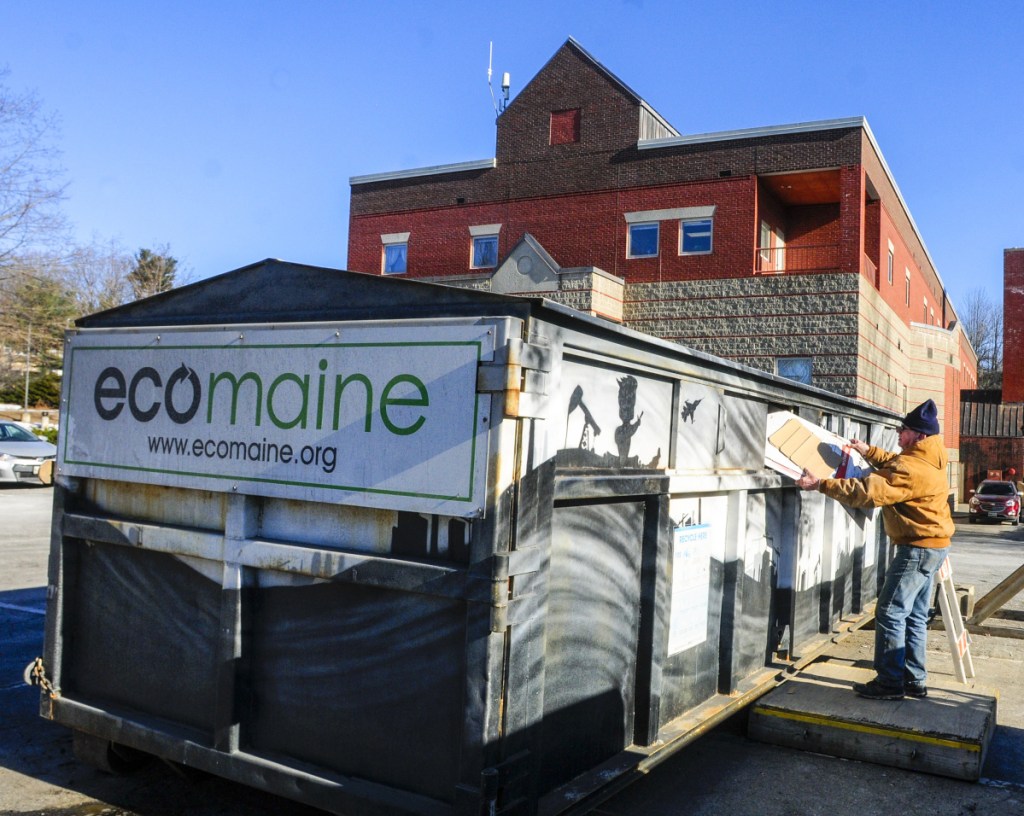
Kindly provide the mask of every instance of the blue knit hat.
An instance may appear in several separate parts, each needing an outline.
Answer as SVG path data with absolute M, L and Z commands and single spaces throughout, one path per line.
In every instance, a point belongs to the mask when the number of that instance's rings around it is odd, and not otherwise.
M 933 400 L 929 399 L 907 414 L 903 421 L 904 427 L 929 436 L 939 434 L 940 428 L 937 418 L 937 408 Z

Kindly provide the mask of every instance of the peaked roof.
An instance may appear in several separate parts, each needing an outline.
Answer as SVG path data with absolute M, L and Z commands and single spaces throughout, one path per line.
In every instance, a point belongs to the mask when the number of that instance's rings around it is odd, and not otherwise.
M 120 327 L 307 322 L 377 319 L 386 314 L 388 318 L 419 318 L 501 314 L 525 317 L 533 307 L 533 300 L 422 282 L 267 259 L 256 263 L 134 302 L 79 318 L 75 323 L 78 328 L 116 328 Z
M 679 131 L 675 128 L 634 90 L 620 78 L 592 55 L 571 35 L 556 52 L 534 76 L 535 78 L 543 73 L 547 67 L 564 48 L 568 47 L 573 49 L 633 101 L 643 108 L 669 131 L 676 136 L 680 135 Z
M 550 254 L 531 233 L 525 232 L 520 240 L 519 240 L 508 254 L 507 257 L 512 257 L 521 246 L 525 246 L 529 247 L 539 260 L 549 268 L 553 272 L 557 272 L 562 268 Z

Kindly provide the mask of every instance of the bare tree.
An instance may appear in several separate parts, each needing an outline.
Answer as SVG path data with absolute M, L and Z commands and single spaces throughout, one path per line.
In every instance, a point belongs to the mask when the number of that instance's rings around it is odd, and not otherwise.
M 992 389 L 1001 387 L 1003 359 L 1003 317 L 1001 304 L 994 302 L 984 289 L 976 288 L 968 292 L 962 313 L 962 323 L 964 330 L 978 355 L 978 383 L 980 388 Z
M 10 273 L 8 263 L 18 255 L 27 251 L 53 245 L 66 236 L 67 223 L 60 207 L 66 188 L 63 178 L 63 170 L 58 164 L 60 152 L 55 143 L 58 133 L 57 118 L 46 113 L 35 93 L 15 93 L 5 84 L 9 71 L 0 68 L 0 279 Z
M 65 279 L 77 302 L 79 315 L 83 315 L 112 308 L 130 301 L 133 297 L 129 276 L 135 262 L 130 253 L 114 240 L 103 243 L 95 240 L 87 246 L 76 247 L 65 260 L 64 267 Z

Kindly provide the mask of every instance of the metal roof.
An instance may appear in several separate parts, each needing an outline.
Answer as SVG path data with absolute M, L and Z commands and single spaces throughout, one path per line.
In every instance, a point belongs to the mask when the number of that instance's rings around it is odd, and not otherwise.
M 960 437 L 1017 437 L 1024 436 L 1024 403 L 1009 403 L 965 400 L 961 402 L 960 421 Z

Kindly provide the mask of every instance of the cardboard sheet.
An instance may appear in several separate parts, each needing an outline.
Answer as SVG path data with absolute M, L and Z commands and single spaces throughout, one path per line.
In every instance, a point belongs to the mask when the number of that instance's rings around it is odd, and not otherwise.
M 850 447 L 849 440 L 818 427 L 790 412 L 773 412 L 768 417 L 765 459 L 766 466 L 793 478 L 798 478 L 805 468 L 818 478 L 848 478 L 866 475 L 871 469 L 866 460 Z

